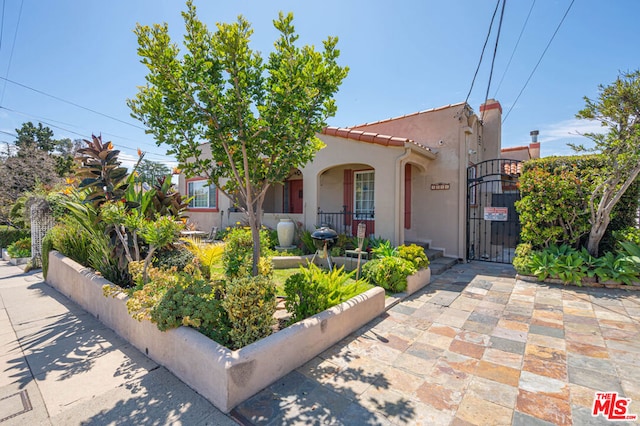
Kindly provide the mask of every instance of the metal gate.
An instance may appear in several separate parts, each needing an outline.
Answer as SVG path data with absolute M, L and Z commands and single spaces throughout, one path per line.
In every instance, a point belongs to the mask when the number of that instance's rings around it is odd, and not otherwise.
M 522 166 L 520 161 L 507 159 L 493 159 L 468 167 L 467 172 L 467 260 L 479 260 L 498 263 L 512 263 L 516 246 L 519 242 L 520 230 L 519 218 L 514 205 L 516 201 L 520 199 L 520 193 L 517 185 Z

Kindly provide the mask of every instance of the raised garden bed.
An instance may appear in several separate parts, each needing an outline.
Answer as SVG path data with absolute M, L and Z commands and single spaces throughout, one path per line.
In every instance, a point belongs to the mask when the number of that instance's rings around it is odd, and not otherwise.
M 579 286 L 585 287 L 602 288 L 610 288 L 632 290 L 640 291 L 640 282 L 635 282 L 629 285 L 619 282 L 612 281 L 598 282 L 593 278 L 584 278 Z M 516 279 L 529 282 L 543 282 L 551 284 L 556 284 L 578 286 L 578 285 L 570 283 L 566 283 L 559 279 L 555 278 L 547 278 L 543 281 L 541 281 L 535 276 L 519 274 L 516 274 Z
M 382 313 L 385 308 L 385 296 L 383 288 L 375 287 L 343 303 L 297 323 L 254 343 L 235 351 L 222 346 L 191 328 L 183 327 L 162 332 L 151 322 L 134 320 L 127 311 L 126 304 L 127 296 L 123 293 L 108 297 L 103 296 L 103 286 L 112 284 L 91 270 L 53 250 L 49 255 L 49 267 L 46 282 L 67 297 L 77 303 L 114 331 L 156 362 L 162 365 L 224 412 L 228 412 L 235 406 L 314 357 Z

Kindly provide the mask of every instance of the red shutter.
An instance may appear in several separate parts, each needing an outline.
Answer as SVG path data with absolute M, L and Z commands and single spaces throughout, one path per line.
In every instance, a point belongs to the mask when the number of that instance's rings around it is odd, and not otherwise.
M 347 213 L 353 213 L 353 201 L 354 193 L 353 170 L 349 169 L 344 169 L 343 190 L 343 205 L 345 206 Z M 345 225 L 351 225 L 351 215 L 349 214 L 345 218 Z
M 405 177 L 404 181 L 405 185 L 404 204 L 404 229 L 411 229 L 411 187 L 412 189 L 411 182 L 411 171 L 412 169 L 410 164 L 405 164 Z

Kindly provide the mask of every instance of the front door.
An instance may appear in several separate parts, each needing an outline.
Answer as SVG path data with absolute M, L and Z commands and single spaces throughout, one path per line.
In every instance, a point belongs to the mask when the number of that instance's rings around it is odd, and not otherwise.
M 296 180 L 289 180 L 289 205 L 290 209 L 289 213 L 303 213 L 303 180 L 300 179 Z

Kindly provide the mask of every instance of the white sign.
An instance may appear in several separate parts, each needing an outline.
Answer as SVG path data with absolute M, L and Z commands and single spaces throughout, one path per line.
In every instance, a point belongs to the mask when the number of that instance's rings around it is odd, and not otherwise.
M 508 215 L 508 207 L 484 207 L 484 220 L 489 221 L 507 221 Z

